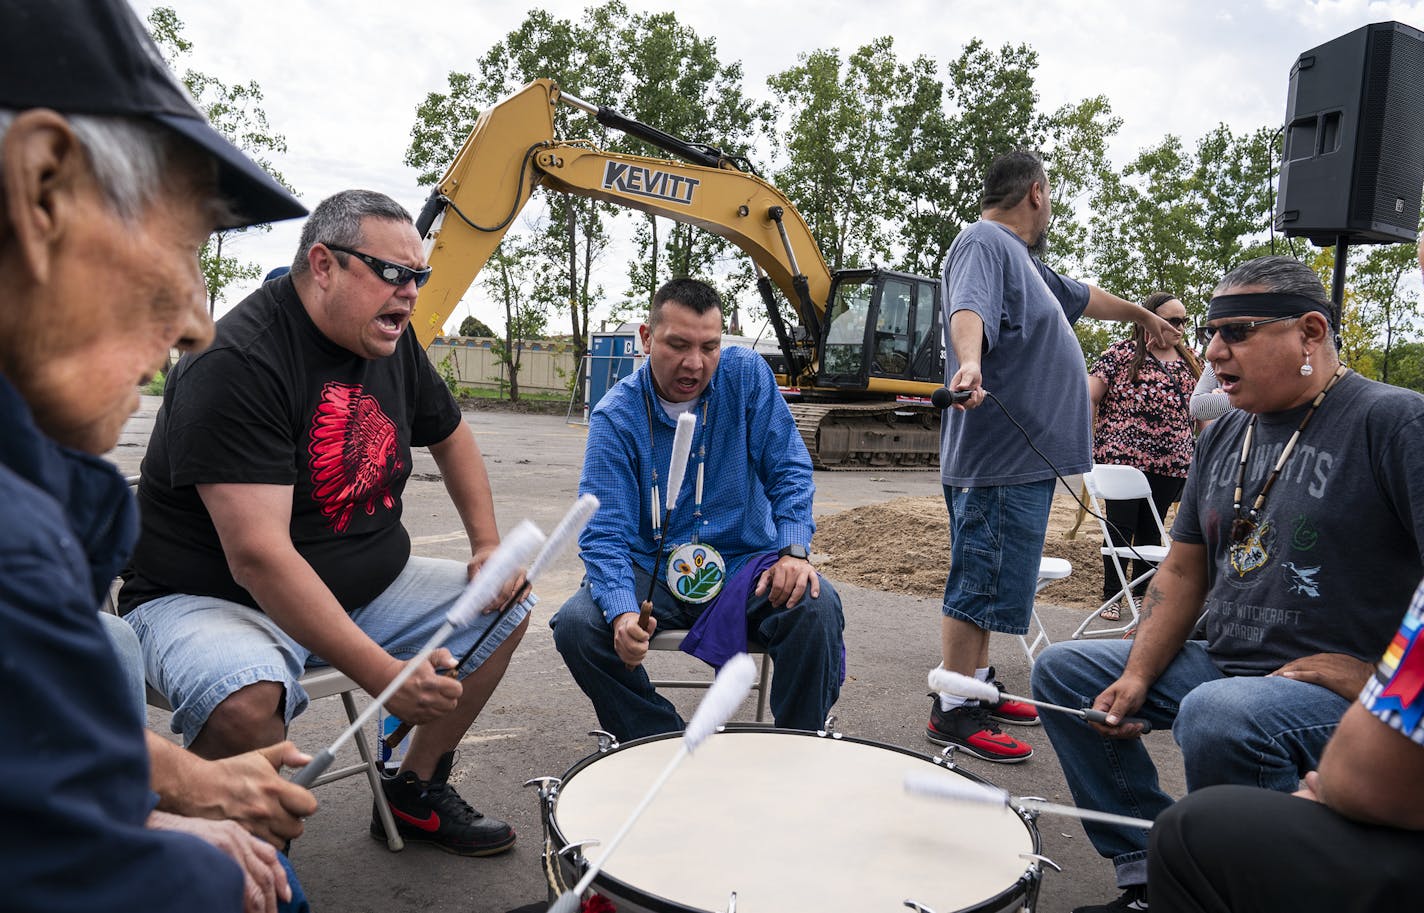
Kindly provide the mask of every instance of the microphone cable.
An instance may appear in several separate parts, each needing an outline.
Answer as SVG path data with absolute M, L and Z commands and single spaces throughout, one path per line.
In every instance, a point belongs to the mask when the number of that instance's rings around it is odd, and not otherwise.
M 1085 513 L 1100 521 L 1119 537 L 1126 541 L 1128 537 L 1121 528 L 1090 508 L 1072 488 L 1056 465 L 1041 451 L 1027 430 L 990 390 L 981 387 L 982 392 L 997 405 L 1005 417 L 1016 427 L 1030 447 L 1053 472 L 1058 481 Z M 942 387 L 931 394 L 931 403 L 941 409 L 966 401 L 973 394 L 970 390 L 951 391 L 946 387 Z M 1157 568 L 1157 564 L 1144 557 L 1131 542 L 1119 547 L 1110 542 L 1104 546 L 1128 548 L 1134 559 Z

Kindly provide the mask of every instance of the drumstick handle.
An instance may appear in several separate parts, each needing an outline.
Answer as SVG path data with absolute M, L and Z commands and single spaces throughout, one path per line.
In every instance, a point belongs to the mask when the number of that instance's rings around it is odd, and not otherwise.
M 610 841 L 597 862 L 593 863 L 571 892 L 575 897 L 581 896 L 589 887 L 609 857 L 630 831 L 632 827 L 679 765 L 689 755 L 685 745 L 679 745 L 679 748 L 627 819 Z
M 1100 822 L 1150 830 L 1154 823 L 1149 820 L 1053 803 L 1029 798 L 1018 798 L 1013 801 L 1022 808 L 1048 814 L 1062 815 Z
M 438 675 L 457 679 L 460 670 L 470 659 L 498 625 L 492 623 L 470 647 L 454 666 L 437 671 Z M 410 732 L 414 727 L 413 723 L 402 721 L 398 727 L 381 740 L 388 751 L 393 751 Z M 526 603 L 530 611 L 538 599 L 529 592 L 528 583 L 498 610 L 502 613 L 509 609 Z
M 1107 725 L 1107 714 L 1103 711 L 1092 709 L 1077 709 L 1036 700 L 1022 696 L 1004 693 L 1001 698 L 1029 704 L 1036 707 L 1058 711 L 1078 716 L 1087 721 Z M 1138 717 L 1130 717 L 1121 721 L 1122 725 L 1138 723 L 1142 728 L 1142 735 L 1152 732 L 1152 724 L 1148 720 Z

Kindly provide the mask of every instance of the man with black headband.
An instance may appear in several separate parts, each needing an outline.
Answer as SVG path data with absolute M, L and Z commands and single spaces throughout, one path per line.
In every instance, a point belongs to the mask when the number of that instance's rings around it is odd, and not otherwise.
M 1114 724 L 1097 726 L 1053 715 L 1043 720 L 1078 805 L 1152 819 L 1170 805 L 1135 724 L 1116 723 L 1136 714 L 1159 728 L 1170 726 L 1183 755 L 1188 790 L 1233 782 L 1288 792 L 1317 764 L 1326 741 L 1387 643 L 1424 570 L 1424 396 L 1367 380 L 1341 366 L 1334 341 L 1338 331 L 1335 312 L 1313 270 L 1289 257 L 1264 257 L 1237 267 L 1220 284 L 1198 336 L 1233 409 L 1202 433 L 1172 532 L 1173 543 L 1144 600 L 1142 622 L 1133 641 L 1084 641 L 1056 644 L 1041 655 L 1033 670 L 1033 692 L 1041 700 L 1102 710 Z M 1147 909 L 1147 832 L 1113 825 L 1084 825 L 1098 852 L 1113 861 L 1123 896 L 1079 911 Z M 1192 638 L 1204 611 L 1204 638 Z
M 1153 908 L 1164 913 L 1271 913 L 1280 909 L 1300 913 L 1399 909 L 1417 890 L 1419 861 L 1424 858 L 1424 587 L 1422 583 L 1397 631 L 1355 703 L 1349 709 L 1324 752 L 1319 767 L 1292 796 L 1251 787 L 1223 785 L 1194 792 L 1162 814 L 1153 825 L 1149 853 Z M 1424 240 L 1417 251 L 1424 274 Z

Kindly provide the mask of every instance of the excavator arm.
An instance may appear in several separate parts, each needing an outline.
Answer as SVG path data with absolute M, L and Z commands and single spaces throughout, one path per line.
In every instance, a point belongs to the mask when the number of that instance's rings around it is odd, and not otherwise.
M 755 174 L 740 169 L 716 149 L 683 141 L 563 93 L 551 80 L 537 80 L 486 110 L 425 205 L 417 222 L 433 272 L 418 301 L 415 325 L 420 344 L 428 347 L 539 184 L 557 192 L 604 201 L 694 225 L 733 243 L 749 255 L 761 274 L 797 309 L 800 327 L 787 328 L 773 296 L 763 291 L 779 343 L 797 381 L 814 373 L 815 349 L 833 280 L 806 222 L 782 193 Z M 604 123 L 703 164 L 606 152 L 586 142 L 561 140 L 554 137 L 554 105 L 561 102 L 586 110 Z

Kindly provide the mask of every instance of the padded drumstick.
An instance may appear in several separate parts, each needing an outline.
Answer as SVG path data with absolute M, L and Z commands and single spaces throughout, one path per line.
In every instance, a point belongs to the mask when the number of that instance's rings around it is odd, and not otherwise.
M 940 668 L 929 671 L 928 682 L 930 689 L 971 699 L 975 699 L 990 705 L 998 703 L 1002 699 L 1015 700 L 1038 707 L 1057 711 L 1076 716 L 1088 721 L 1108 725 L 1106 713 L 1095 709 L 1077 709 L 1035 700 L 1005 692 L 1001 693 L 993 683 L 980 681 L 976 678 Z M 1140 724 L 1143 735 L 1152 731 L 1152 725 L 1148 720 L 1137 717 L 1130 717 L 1121 721 L 1121 725 Z
M 953 776 L 934 775 L 920 771 L 906 773 L 904 784 L 907 793 L 951 800 L 996 805 L 1006 808 L 1013 806 L 1042 813 L 1060 815 L 1137 828 L 1150 829 L 1154 824 L 1150 820 L 1119 815 L 1053 803 L 1026 797 L 1012 797 L 1006 790 Z
M 667 485 L 666 511 L 670 513 L 675 507 L 685 475 L 697 419 L 693 412 L 686 412 L 679 416 L 673 442 Z
M 572 890 L 564 892 L 550 907 L 547 913 L 577 913 L 582 895 L 588 888 L 611 855 L 681 762 L 726 721 L 747 696 L 756 677 L 756 664 L 746 653 L 735 656 L 722 666 L 686 728 L 679 748 L 605 849 L 598 860 L 592 864 Z
M 494 601 L 506 583 L 530 562 L 545 538 L 534 524 L 525 519 L 506 536 L 469 582 L 446 614 L 446 620 L 425 645 L 401 670 L 386 687 L 330 745 L 315 755 L 311 762 L 294 774 L 292 782 L 307 788 L 333 763 L 335 753 L 371 718 L 456 627 L 468 624 L 485 606 Z
M 599 506 L 599 500 L 591 493 L 579 497 L 552 531 L 525 573 L 525 584 L 500 608 L 501 613 L 517 606 L 523 606 L 528 612 L 532 610 L 538 599 L 531 592 L 534 582 L 542 573 L 579 535 Z M 491 624 L 466 651 L 454 665 L 439 674 L 456 677 L 460 668 L 464 666 L 495 629 L 497 625 Z M 412 723 L 402 722 L 382 740 L 387 749 L 393 751 L 413 728 Z
M 656 526 L 658 519 L 657 486 L 653 485 L 652 510 L 652 523 L 666 535 L 671 514 L 675 506 L 685 475 L 696 425 L 696 415 L 690 411 L 679 416 L 673 442 L 667 481 L 667 502 L 661 517 L 661 526 Z M 650 579 L 647 597 L 641 604 L 637 623 L 644 631 L 648 630 L 652 609 L 652 598 L 662 560 L 661 548 Z M 628 665 L 630 671 L 635 666 Z

